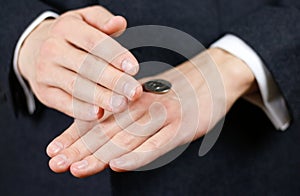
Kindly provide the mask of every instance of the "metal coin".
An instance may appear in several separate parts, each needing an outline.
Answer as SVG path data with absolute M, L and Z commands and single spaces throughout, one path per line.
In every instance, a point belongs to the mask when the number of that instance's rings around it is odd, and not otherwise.
M 144 83 L 143 86 L 144 91 L 149 92 L 155 93 L 158 94 L 162 94 L 166 93 L 171 89 L 172 85 L 171 83 L 165 80 L 161 79 L 154 79 L 156 80 L 151 80 Z

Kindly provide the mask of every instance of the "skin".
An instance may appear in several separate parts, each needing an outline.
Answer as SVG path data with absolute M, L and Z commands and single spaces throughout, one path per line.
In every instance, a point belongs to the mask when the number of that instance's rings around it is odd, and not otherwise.
M 206 134 L 228 111 L 237 99 L 246 94 L 257 92 L 255 79 L 251 71 L 244 62 L 232 55 L 220 49 L 215 48 L 206 51 L 198 55 L 193 59 L 182 64 L 171 70 L 150 78 L 144 79 L 140 82 L 155 78 L 162 78 L 168 80 L 172 83 L 172 91 L 162 95 L 143 92 L 140 99 L 130 103 L 127 111 L 114 115 L 109 113 L 101 120 L 88 122 L 77 120 L 59 136 L 52 141 L 47 148 L 47 153 L 50 158 L 49 165 L 52 170 L 57 173 L 69 171 L 75 176 L 80 178 L 89 176 L 100 172 L 108 166 L 118 172 L 135 170 L 151 162 L 176 147 L 190 142 Z M 209 84 L 208 80 L 217 81 L 216 76 L 210 71 L 213 65 L 217 70 L 217 77 L 221 78 L 222 85 L 214 84 Z
M 128 102 L 137 99 L 142 94 L 142 86 L 131 76 L 136 74 L 139 68 L 138 62 L 131 53 L 111 38 L 109 35 L 115 35 L 125 30 L 127 23 L 123 17 L 119 16 L 115 16 L 101 6 L 94 6 L 65 13 L 56 19 L 51 19 L 43 21 L 26 39 L 20 50 L 18 62 L 18 67 L 21 74 L 28 82 L 35 95 L 42 103 L 51 108 L 53 108 L 77 119 L 89 121 L 98 119 L 103 116 L 104 110 L 116 112 L 120 112 L 127 108 Z M 109 53 L 104 51 L 114 51 Z

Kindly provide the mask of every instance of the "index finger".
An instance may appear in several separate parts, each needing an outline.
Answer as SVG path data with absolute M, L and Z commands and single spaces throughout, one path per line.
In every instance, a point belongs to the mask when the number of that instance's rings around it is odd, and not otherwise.
M 138 62 L 134 56 L 125 48 L 111 37 L 90 25 L 82 20 L 76 15 L 67 15 L 61 17 L 54 25 L 52 29 L 55 35 L 58 35 L 62 37 L 67 41 L 79 48 L 98 57 L 103 59 L 115 67 L 131 75 L 135 75 L 138 71 L 139 67 Z

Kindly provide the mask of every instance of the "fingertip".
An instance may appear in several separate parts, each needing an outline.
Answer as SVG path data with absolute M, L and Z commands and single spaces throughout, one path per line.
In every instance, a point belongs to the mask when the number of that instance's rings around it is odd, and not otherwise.
M 137 87 L 136 88 L 135 94 L 131 97 L 131 101 L 134 101 L 141 97 L 142 93 L 143 93 L 143 89 L 141 85 L 140 85 Z
M 54 156 L 56 157 L 51 158 L 49 162 L 49 166 L 52 171 L 56 173 L 61 173 L 67 171 L 68 169 L 69 164 L 68 161 L 67 157 L 63 154 L 59 154 L 59 155 Z
M 139 65 L 137 61 L 136 61 L 134 57 L 131 57 L 131 59 L 126 59 L 122 61 L 121 67 L 123 71 L 132 76 L 136 75 L 138 73 L 139 69 Z
M 84 178 L 89 176 L 94 175 L 100 172 L 106 168 L 106 166 L 104 163 L 100 163 L 100 162 L 91 157 L 89 157 L 81 161 L 74 163 L 70 166 L 70 171 L 73 176 L 79 178 Z
M 81 169 L 77 168 L 79 167 L 75 165 L 79 163 L 75 163 L 71 165 L 70 168 L 70 172 L 74 177 L 79 178 L 84 178 L 88 176 L 86 174 L 85 176 Z
M 118 23 L 120 26 L 120 30 L 125 30 L 127 27 L 127 21 L 123 16 L 117 15 L 119 16 L 114 16 L 113 20 L 117 21 L 115 22 Z
M 109 166 L 113 171 L 118 172 L 128 172 L 128 170 L 123 169 L 119 167 L 116 165 L 114 160 L 113 160 L 109 162 Z
M 122 112 L 123 111 L 127 108 L 128 104 L 128 99 L 125 97 L 124 96 L 115 94 L 115 95 L 112 96 L 110 100 L 110 108 L 111 112 L 116 113 Z
M 49 157 L 53 157 L 58 154 L 58 153 L 64 149 L 64 148 L 63 144 L 57 141 L 53 141 L 47 146 L 46 151 L 46 152 Z
M 127 26 L 127 22 L 125 18 L 121 16 L 114 16 L 103 26 L 102 30 L 106 33 L 115 37 L 118 36 L 123 33 Z
M 56 171 L 56 167 L 55 167 L 52 159 L 50 159 L 48 163 L 48 165 L 51 170 L 52 171 L 56 173 L 60 173 Z
M 46 148 L 46 152 L 47 156 L 51 158 L 51 157 L 55 156 L 51 153 L 53 152 L 49 149 L 50 143 Z
M 132 53 L 127 49 L 123 47 L 120 50 L 120 54 L 110 62 L 113 66 L 128 74 L 132 76 L 137 74 L 139 70 L 139 63 Z

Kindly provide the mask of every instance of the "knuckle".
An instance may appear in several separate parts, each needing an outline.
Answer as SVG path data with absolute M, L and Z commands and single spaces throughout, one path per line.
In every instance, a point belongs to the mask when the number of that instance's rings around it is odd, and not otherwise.
M 97 46 L 99 43 L 100 42 L 96 40 L 94 36 L 87 36 L 84 40 L 84 44 L 86 48 L 87 51 L 90 52 L 94 51 Z M 100 38 L 99 40 L 101 40 Z
M 104 108 L 105 109 L 110 109 L 109 104 L 109 100 L 108 102 L 110 95 L 109 97 L 108 93 L 102 92 L 98 90 L 95 93 L 95 103 L 100 106 Z
M 78 60 L 72 62 L 75 64 L 73 65 L 76 72 L 81 73 L 85 73 L 89 70 L 91 70 L 90 66 L 92 63 L 90 59 L 93 58 L 94 58 L 91 54 L 87 53 L 83 53 L 85 54 L 78 55 Z
M 105 139 L 109 138 L 109 139 L 113 137 L 115 135 L 114 131 L 111 131 L 111 126 L 105 123 L 101 123 L 95 126 L 95 134 L 98 135 L 99 138 L 104 140 Z M 101 141 L 100 139 L 99 141 Z
M 158 150 L 162 147 L 161 141 L 157 139 L 151 138 L 153 139 L 148 140 L 148 145 L 150 150 L 155 150 L 153 151 Z
M 50 33 L 53 35 L 57 36 L 59 35 L 63 35 L 65 27 L 65 22 L 66 22 L 65 18 L 67 18 L 63 15 L 61 16 L 55 20 L 55 22 L 53 24 L 51 30 L 50 28 Z
M 101 125 L 98 125 L 94 127 L 95 132 L 95 136 L 97 139 L 97 141 L 105 141 L 108 137 L 105 133 L 106 128 L 105 127 Z
M 114 73 L 116 74 L 112 74 L 110 77 L 110 82 L 109 80 L 110 84 L 109 84 L 112 90 L 113 89 L 117 89 L 117 85 L 118 86 L 122 85 L 123 87 L 123 84 L 121 84 L 122 78 L 125 78 L 125 74 L 123 73 Z
M 97 60 L 96 62 L 98 63 L 95 63 L 98 69 L 97 77 L 96 82 L 100 84 L 104 83 L 103 82 L 103 80 L 105 80 L 106 75 L 107 77 L 107 70 L 109 65 L 106 63 L 100 62 L 102 61 Z M 88 63 L 90 63 L 89 61 Z M 92 61 L 91 62 L 92 64 Z
M 62 139 L 63 140 L 62 143 L 71 143 L 72 142 L 73 143 L 77 138 L 77 136 L 68 132 L 65 132 L 64 134 L 63 132 Z
M 68 31 L 67 26 L 67 24 L 73 21 L 75 20 L 73 19 L 78 19 L 74 13 L 72 12 L 67 12 L 65 13 L 56 19 L 52 26 L 51 30 L 50 28 L 50 33 L 55 36 L 59 36 L 64 37 L 66 32 Z
M 130 150 L 134 142 L 132 141 L 134 141 L 134 137 L 129 135 L 123 136 L 125 135 L 118 135 L 113 139 L 113 143 L 117 146 L 123 148 L 127 149 L 125 150 Z
M 68 153 L 70 156 L 71 157 L 75 158 L 81 155 L 81 150 L 75 146 L 72 147 L 68 149 Z
M 98 104 L 100 103 L 100 105 L 102 105 L 103 95 L 103 93 L 98 91 L 96 91 L 94 97 L 95 101 L 94 102 Z
M 75 89 L 77 78 L 75 77 L 71 77 L 69 81 L 66 83 L 66 88 L 68 89 L 66 89 L 69 93 L 73 93 Z
M 41 58 L 46 59 L 51 58 L 57 54 L 58 48 L 57 40 L 56 39 L 51 37 L 52 38 L 49 38 L 42 43 L 40 47 L 39 53 L 40 53 Z
M 111 127 L 111 125 L 105 122 L 106 123 L 100 123 L 95 126 L 95 129 L 99 132 L 97 133 L 102 133 L 107 134 L 105 133 L 110 131 L 109 130 Z
M 96 133 L 100 132 L 100 133 L 106 129 L 106 127 L 101 123 L 102 124 L 98 124 L 93 128 L 98 132 Z
M 103 141 L 107 139 L 107 138 L 111 138 L 111 136 L 107 135 L 107 126 L 106 126 L 102 124 L 97 124 L 99 125 L 94 126 L 93 130 L 94 134 L 98 141 Z

